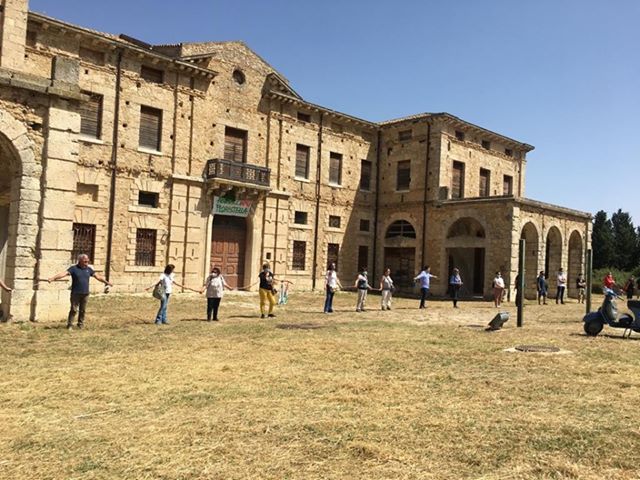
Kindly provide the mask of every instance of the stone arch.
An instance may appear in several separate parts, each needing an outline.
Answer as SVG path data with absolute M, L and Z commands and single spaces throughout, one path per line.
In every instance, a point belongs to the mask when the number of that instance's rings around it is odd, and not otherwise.
M 484 226 L 476 219 L 472 217 L 462 217 L 453 222 L 449 228 L 447 234 L 447 239 L 459 237 L 485 238 L 486 236 Z
M 391 268 L 395 283 L 398 289 L 408 291 L 412 290 L 412 280 L 416 270 L 416 250 L 418 234 L 410 217 L 406 216 L 395 217 L 397 218 L 390 218 L 383 232 L 384 236 L 383 246 L 384 250 L 383 263 L 383 268 Z
M 555 295 L 555 291 L 557 286 L 557 272 L 562 266 L 562 252 L 563 242 L 562 235 L 559 228 L 553 225 L 547 232 L 545 248 L 545 272 L 549 280 L 550 296 Z
M 579 274 L 584 273 L 583 266 L 583 240 L 581 235 L 576 229 L 570 234 L 568 246 L 568 270 L 567 274 L 568 278 L 568 293 L 570 296 L 577 297 L 576 280 Z
M 3 292 L 2 297 L 2 313 L 5 320 L 11 315 L 24 319 L 33 317 L 31 306 L 34 294 L 33 279 L 38 276 L 36 255 L 39 226 L 39 212 L 41 197 L 40 185 L 41 167 L 36 161 L 33 144 L 24 125 L 5 110 L 0 109 L 0 275 L 10 287 L 15 289 L 11 296 Z
M 539 233 L 537 228 L 532 221 L 528 221 L 522 229 L 520 238 L 525 240 L 525 297 L 535 299 L 537 292 L 536 279 L 538 275 L 538 262 L 540 250 L 539 243 Z
M 483 295 L 485 279 L 486 233 L 486 229 L 482 222 L 471 216 L 462 216 L 453 221 L 447 230 L 445 245 L 445 249 L 447 272 L 451 272 L 453 268 L 459 268 L 464 283 L 462 295 Z

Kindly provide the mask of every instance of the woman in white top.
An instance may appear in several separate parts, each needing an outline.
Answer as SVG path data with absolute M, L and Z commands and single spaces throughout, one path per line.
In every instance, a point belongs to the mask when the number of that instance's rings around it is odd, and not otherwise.
M 206 280 L 201 292 L 202 294 L 206 288 L 207 304 L 207 321 L 218 321 L 218 310 L 223 294 L 224 288 L 231 289 L 232 287 L 227 284 L 218 267 L 214 267 Z
M 394 289 L 393 281 L 390 276 L 391 268 L 386 268 L 383 275 L 380 280 L 381 300 L 381 310 L 391 310 L 391 305 L 392 293 Z
M 338 288 L 338 287 L 342 288 L 336 272 L 336 267 L 334 263 L 331 263 L 328 268 L 325 278 L 325 283 L 326 295 L 324 307 L 324 313 L 333 313 L 333 309 L 332 304 L 334 295 Z
M 499 270 L 493 280 L 494 300 L 494 304 L 496 308 L 500 306 L 505 286 L 503 278 L 501 277 L 501 273 Z
M 182 288 L 187 288 L 175 281 L 175 276 L 173 272 L 175 268 L 174 264 L 170 264 L 165 267 L 164 271 L 160 276 L 158 281 L 146 289 L 147 290 L 154 288 L 158 283 L 162 282 L 164 287 L 165 292 L 163 298 L 160 299 L 160 306 L 154 324 L 168 324 L 167 317 L 167 308 L 170 296 L 172 292 L 172 287 L 174 284 Z

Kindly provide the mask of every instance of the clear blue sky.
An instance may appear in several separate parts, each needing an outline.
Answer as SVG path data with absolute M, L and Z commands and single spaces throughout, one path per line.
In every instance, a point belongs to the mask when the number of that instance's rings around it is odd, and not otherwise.
M 151 43 L 242 40 L 289 79 L 294 89 L 309 101 L 373 121 L 388 119 L 421 112 L 446 112 L 537 147 L 528 155 L 526 197 L 594 213 L 602 208 L 610 214 L 619 208 L 630 212 L 637 227 L 640 223 L 640 19 L 640 1 L 546 0 L 529 1 L 501 0 L 412 1 L 368 0 L 187 0 L 181 1 L 135 0 L 31 0 L 29 8 L 72 23 L 111 33 L 125 33 Z

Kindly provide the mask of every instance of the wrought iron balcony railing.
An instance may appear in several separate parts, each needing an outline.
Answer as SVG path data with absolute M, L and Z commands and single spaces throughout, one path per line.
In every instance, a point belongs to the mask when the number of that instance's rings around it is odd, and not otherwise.
M 206 176 L 207 180 L 215 179 L 228 180 L 262 186 L 270 187 L 270 169 L 265 167 L 245 163 L 241 163 L 223 159 L 211 159 L 207 161 L 206 170 Z

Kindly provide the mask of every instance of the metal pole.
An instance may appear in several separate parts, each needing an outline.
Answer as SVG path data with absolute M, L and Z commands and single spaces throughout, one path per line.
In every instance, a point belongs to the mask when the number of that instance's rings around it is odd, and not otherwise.
M 592 254 L 592 250 L 588 249 L 586 253 L 586 312 L 587 314 L 591 312 L 591 303 L 592 281 L 592 260 L 593 262 Z
M 517 303 L 517 327 L 523 327 L 524 307 L 524 297 L 525 275 L 525 251 L 526 243 L 524 239 L 519 239 L 519 249 L 518 272 L 517 293 L 516 297 Z

